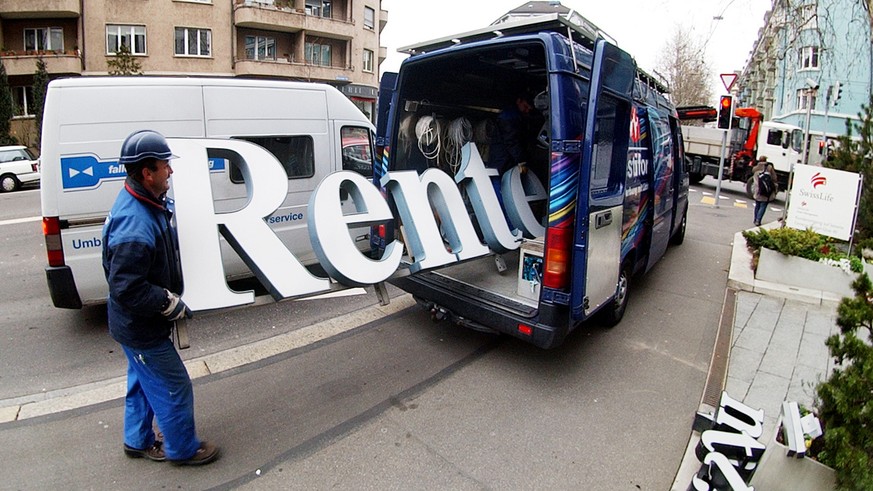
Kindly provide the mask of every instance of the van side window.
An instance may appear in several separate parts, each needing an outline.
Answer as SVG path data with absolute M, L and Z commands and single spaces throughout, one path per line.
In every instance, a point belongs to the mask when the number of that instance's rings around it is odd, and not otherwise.
M 373 172 L 373 151 L 369 128 L 361 127 L 344 126 L 341 130 L 342 169 L 357 172 L 366 177 L 371 177 Z
M 311 136 L 305 135 L 295 136 L 255 137 L 235 137 L 259 145 L 274 155 L 283 166 L 289 179 L 306 178 L 314 176 L 314 145 Z M 243 183 L 244 179 L 238 166 L 231 160 L 230 171 L 231 181 L 235 183 Z
M 782 145 L 782 131 L 772 129 L 768 131 L 767 140 L 767 144 L 777 146 Z

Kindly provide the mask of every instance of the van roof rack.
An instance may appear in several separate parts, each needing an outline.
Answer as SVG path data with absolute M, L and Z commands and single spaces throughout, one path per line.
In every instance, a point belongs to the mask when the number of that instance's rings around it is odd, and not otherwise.
M 419 43 L 398 48 L 398 52 L 408 54 L 413 56 L 461 44 L 489 40 L 511 35 L 532 34 L 542 32 L 553 32 L 566 36 L 570 35 L 576 43 L 593 50 L 597 38 L 603 38 L 616 45 L 616 41 L 604 31 L 583 17 L 573 16 L 582 23 L 572 22 L 556 12 L 492 25 L 466 32 Z M 641 82 L 651 87 L 662 94 L 670 92 L 665 83 L 638 67 L 637 74 Z
M 486 27 L 398 48 L 398 52 L 413 55 L 424 53 L 453 46 L 459 44 L 494 39 L 509 35 L 531 34 L 541 32 L 556 32 L 566 36 L 570 32 L 575 42 L 592 49 L 597 38 L 602 37 L 614 42 L 610 36 L 593 24 L 583 18 L 584 24 L 577 24 L 569 21 L 556 12 L 528 18 L 490 25 Z

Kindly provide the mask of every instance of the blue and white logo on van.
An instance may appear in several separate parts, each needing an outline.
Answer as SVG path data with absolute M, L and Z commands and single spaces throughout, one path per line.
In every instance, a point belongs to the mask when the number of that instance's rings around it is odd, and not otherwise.
M 61 157 L 62 186 L 66 190 L 90 189 L 96 187 L 103 181 L 121 180 L 127 176 L 124 164 L 119 164 L 117 160 L 99 161 L 95 155 L 78 155 L 80 156 Z M 225 170 L 227 160 L 222 158 L 210 158 L 208 161 L 210 172 L 221 172 Z
M 61 157 L 62 184 L 64 189 L 86 189 L 98 186 L 101 181 L 123 179 L 126 175 L 125 167 L 117 162 L 117 160 L 100 162 L 94 155 L 83 155 L 71 157 Z

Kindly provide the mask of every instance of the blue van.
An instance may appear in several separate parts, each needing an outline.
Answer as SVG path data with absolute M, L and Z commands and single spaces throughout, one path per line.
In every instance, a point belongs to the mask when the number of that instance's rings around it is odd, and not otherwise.
M 466 143 L 501 180 L 494 179 L 509 223 L 517 200 L 522 199 L 537 223 L 517 233 L 517 245 L 482 256 L 394 278 L 390 282 L 410 293 L 438 319 L 447 319 L 467 327 L 509 334 L 543 348 L 558 346 L 575 327 L 596 316 L 603 325 L 617 325 L 625 312 L 632 278 L 651 269 L 671 244 L 683 242 L 688 212 L 688 177 L 677 115 L 663 84 L 637 68 L 631 56 L 604 39 L 599 32 L 555 15 L 495 26 L 408 48 L 412 56 L 405 60 L 397 74 L 386 74 L 382 80 L 376 142 L 377 154 L 374 182 L 379 186 L 388 172 L 439 168 L 453 176 Z M 370 236 L 375 252 L 392 240 L 404 241 L 404 225 L 398 218 L 390 225 L 377 227 Z M 522 147 L 524 164 L 499 162 L 510 144 Z M 507 142 L 504 118 L 516 121 L 515 142 Z M 474 225 L 477 196 L 464 194 Z M 521 184 L 518 193 L 505 186 L 512 179 Z

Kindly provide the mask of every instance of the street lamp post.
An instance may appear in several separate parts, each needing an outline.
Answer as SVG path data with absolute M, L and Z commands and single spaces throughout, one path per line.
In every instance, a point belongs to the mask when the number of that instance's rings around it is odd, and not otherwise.
M 813 98 L 819 87 L 817 83 L 808 79 L 807 81 L 808 87 L 806 90 L 806 114 L 804 132 L 803 151 L 801 164 L 808 164 L 810 129 L 811 109 Z

